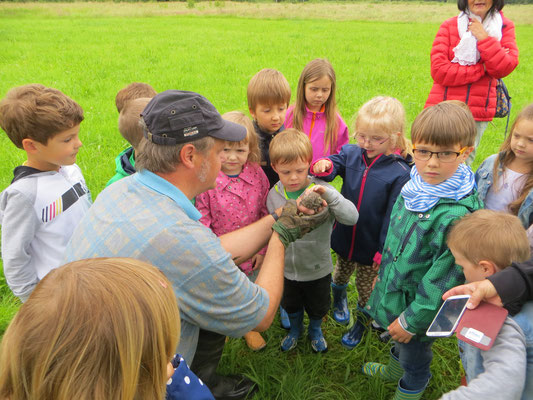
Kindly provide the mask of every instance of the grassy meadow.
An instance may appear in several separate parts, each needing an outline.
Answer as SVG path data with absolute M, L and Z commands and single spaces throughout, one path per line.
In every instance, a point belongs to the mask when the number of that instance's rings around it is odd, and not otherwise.
M 294 100 L 299 75 L 306 62 L 319 57 L 328 58 L 335 68 L 338 86 L 336 95 L 340 112 L 350 126 L 358 107 L 375 95 L 389 95 L 398 98 L 406 106 L 408 126 L 423 107 L 431 85 L 429 52 L 440 22 L 457 14 L 456 4 L 444 3 L 361 2 L 349 3 L 235 3 L 212 1 L 199 3 L 0 3 L 0 97 L 12 87 L 29 83 L 39 83 L 59 89 L 79 102 L 86 113 L 80 135 L 84 145 L 77 157 L 94 199 L 114 172 L 114 157 L 127 146 L 117 130 L 117 113 L 114 103 L 116 92 L 133 81 L 148 82 L 157 90 L 180 89 L 195 91 L 204 95 L 222 112 L 237 110 L 247 111 L 246 84 L 260 68 L 274 68 L 283 72 L 291 84 Z M 308 340 L 302 340 L 295 351 L 286 354 L 279 351 L 279 343 L 285 333 L 276 322 L 265 335 L 269 346 L 258 354 L 249 351 L 243 340 L 230 339 L 221 362 L 221 371 L 228 373 L 244 372 L 260 384 L 259 399 L 387 399 L 396 387 L 367 378 L 360 373 L 362 361 L 387 360 L 389 348 L 372 335 L 353 351 L 345 351 L 340 345 L 340 337 L 346 329 L 329 320 L 323 326 L 331 350 L 322 356 L 313 354 Z M 505 15 L 515 21 L 517 41 L 520 52 L 520 65 L 505 81 L 512 97 L 512 119 L 522 107 L 533 101 L 533 5 L 511 5 L 504 8 Z M 424 398 L 436 399 L 459 384 L 461 370 L 454 339 L 438 340 L 434 347 L 433 378 Z M 13 168 L 24 161 L 24 153 L 14 147 L 5 134 L 0 134 L 0 190 L 9 185 Z M 496 119 L 487 129 L 478 152 L 475 167 L 487 156 L 496 152 L 504 137 L 505 119 Z M 0 334 L 19 307 L 0 275 Z M 356 305 L 356 293 L 351 293 L 351 307 Z

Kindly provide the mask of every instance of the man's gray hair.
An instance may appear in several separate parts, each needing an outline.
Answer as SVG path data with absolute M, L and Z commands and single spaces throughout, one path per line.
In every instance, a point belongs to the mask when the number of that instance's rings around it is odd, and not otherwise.
M 167 173 L 174 172 L 177 166 L 180 162 L 180 152 L 185 145 L 189 143 L 193 144 L 198 152 L 205 154 L 211 149 L 215 142 L 214 138 L 208 136 L 191 142 L 179 144 L 174 146 L 154 144 L 143 136 L 140 141 L 135 154 L 135 167 L 137 171 L 144 169 L 156 173 Z M 147 129 L 144 125 L 143 129 Z

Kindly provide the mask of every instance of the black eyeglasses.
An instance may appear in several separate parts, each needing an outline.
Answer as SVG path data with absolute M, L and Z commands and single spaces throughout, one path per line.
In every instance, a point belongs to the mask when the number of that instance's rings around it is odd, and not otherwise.
M 466 151 L 467 147 L 463 147 L 459 152 L 450 151 L 432 152 L 432 151 L 413 148 L 413 153 L 416 160 L 423 161 L 427 161 L 435 154 L 440 161 L 445 163 L 454 161 L 462 154 Z

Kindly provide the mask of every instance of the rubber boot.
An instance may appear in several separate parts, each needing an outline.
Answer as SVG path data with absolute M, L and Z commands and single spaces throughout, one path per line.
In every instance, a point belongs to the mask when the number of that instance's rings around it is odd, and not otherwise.
M 303 331 L 303 319 L 304 315 L 303 310 L 295 313 L 288 314 L 290 322 L 290 329 L 288 334 L 284 338 L 281 343 L 281 351 L 288 351 L 296 348 L 297 342 Z
M 258 389 L 256 383 L 242 375 L 231 375 L 225 376 L 217 374 L 216 372 L 223 350 L 225 342 L 225 336 L 217 333 L 200 329 L 197 347 L 193 361 L 190 368 L 206 385 L 210 390 L 216 400 L 232 400 L 251 399 L 253 395 Z
M 333 295 L 333 318 L 339 323 L 345 325 L 349 324 L 350 318 L 350 312 L 348 308 L 347 298 L 347 294 L 346 290 L 347 288 L 347 284 L 342 285 L 338 285 L 332 282 L 331 284 Z
M 366 331 L 366 326 L 358 317 L 355 323 L 346 334 L 344 334 L 341 340 L 341 344 L 347 349 L 351 350 L 357 346 L 360 342 L 365 331 Z
M 321 329 L 322 319 L 309 319 L 308 336 L 311 341 L 311 346 L 314 352 L 317 353 L 327 352 L 328 349 L 326 340 L 325 340 Z
M 290 328 L 290 322 L 289 317 L 285 309 L 280 305 L 279 312 L 280 310 L 280 324 L 283 329 L 289 330 Z
M 364 364 L 362 368 L 362 372 L 366 375 L 379 378 L 387 382 L 398 382 L 404 374 L 404 371 L 400 364 L 399 360 L 393 353 L 393 349 L 391 349 L 389 362 L 387 365 L 375 362 L 368 362 Z
M 393 398 L 393 400 L 417 400 L 421 399 L 427 385 L 423 388 L 418 390 L 410 390 L 404 389 L 401 385 L 401 379 L 400 381 L 399 379 L 397 388 Z

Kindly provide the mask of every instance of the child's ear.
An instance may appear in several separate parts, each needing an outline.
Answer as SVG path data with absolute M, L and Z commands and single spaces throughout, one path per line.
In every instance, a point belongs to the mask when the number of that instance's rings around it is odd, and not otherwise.
M 278 171 L 275 164 L 271 164 L 272 169 L 278 174 L 280 173 Z
M 474 149 L 474 146 L 469 146 L 463 153 L 461 156 L 462 158 L 462 162 L 463 162 L 467 159 L 470 154 Z
M 487 260 L 482 260 L 478 262 L 478 267 L 482 269 L 482 273 L 484 277 L 488 277 L 494 274 L 499 271 L 499 270 L 496 265 L 492 262 Z
M 256 119 L 255 112 L 256 111 L 251 108 L 249 108 L 250 115 L 251 115 L 254 120 Z
M 30 154 L 34 154 L 38 152 L 38 149 L 34 140 L 29 138 L 26 138 L 22 140 L 22 146 L 25 151 Z

